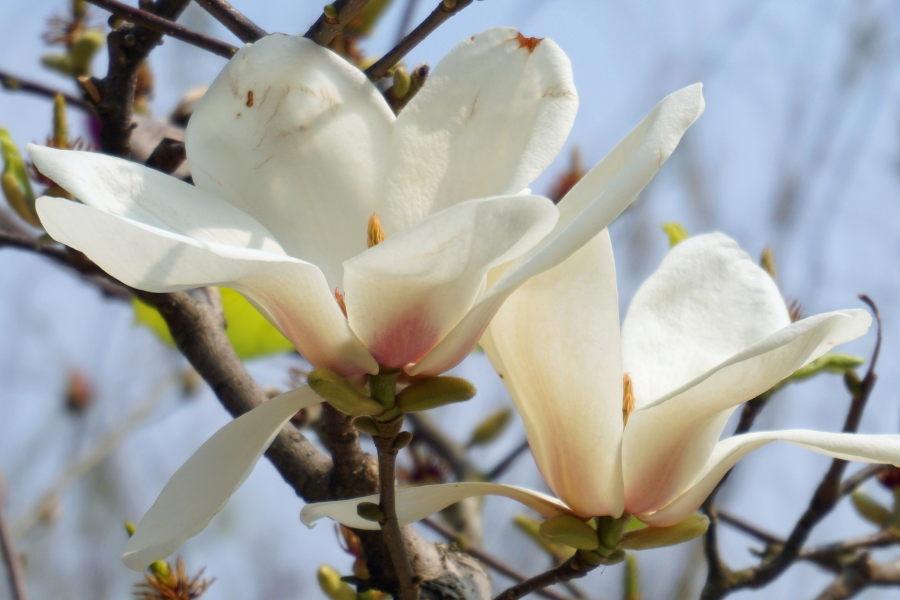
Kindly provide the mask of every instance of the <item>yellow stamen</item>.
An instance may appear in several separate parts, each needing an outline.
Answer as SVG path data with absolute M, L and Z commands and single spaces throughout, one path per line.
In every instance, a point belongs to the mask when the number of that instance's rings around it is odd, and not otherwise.
M 344 297 L 341 293 L 338 288 L 335 288 L 335 298 L 345 318 L 347 317 L 347 311 L 344 299 Z
M 367 230 L 367 239 L 368 249 L 384 241 L 386 237 L 381 225 L 380 221 L 378 218 L 378 213 L 373 213 L 369 220 Z
M 635 400 L 632 381 L 628 373 L 623 375 L 623 406 L 622 410 L 623 416 L 623 426 L 627 424 L 630 415 L 635 408 Z

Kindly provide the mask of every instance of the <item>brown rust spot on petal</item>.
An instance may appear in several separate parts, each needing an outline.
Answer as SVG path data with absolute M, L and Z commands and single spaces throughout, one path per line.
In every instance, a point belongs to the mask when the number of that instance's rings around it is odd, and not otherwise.
M 519 48 L 528 48 L 529 53 L 533 53 L 534 49 L 539 45 L 543 38 L 539 38 L 531 37 L 526 38 L 520 31 L 516 38 L 519 43 Z
M 253 106 L 253 91 L 251 90 L 252 91 L 248 91 L 246 105 L 248 108 Z

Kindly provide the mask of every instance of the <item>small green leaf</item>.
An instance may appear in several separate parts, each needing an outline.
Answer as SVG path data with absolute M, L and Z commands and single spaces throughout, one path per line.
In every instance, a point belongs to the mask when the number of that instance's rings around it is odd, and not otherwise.
M 583 521 L 573 516 L 565 514 L 560 514 L 545 521 L 540 525 L 539 532 L 542 538 L 548 542 L 583 550 L 593 550 L 597 548 L 600 542 L 596 531 Z
M 864 363 L 864 359 L 860 357 L 840 354 L 836 353 L 828 353 L 816 359 L 793 373 L 789 378 L 791 380 L 801 380 L 809 378 L 822 373 L 842 374 Z
M 648 527 L 626 533 L 620 538 L 617 548 L 627 550 L 642 550 L 674 545 L 686 542 L 704 534 L 708 530 L 709 520 L 706 516 L 695 513 L 685 520 L 670 527 Z
M 246 360 L 274 354 L 294 351 L 293 345 L 242 296 L 237 292 L 228 288 L 219 288 L 225 317 L 227 324 L 226 334 L 240 358 Z M 149 328 L 166 344 L 173 346 L 175 345 L 164 319 L 154 308 L 135 298 L 133 305 L 136 322 Z
M 316 393 L 342 413 L 353 416 L 367 416 L 376 415 L 384 412 L 384 407 L 376 400 L 359 392 L 348 380 L 339 374 L 324 368 L 312 370 L 307 379 L 307 383 Z

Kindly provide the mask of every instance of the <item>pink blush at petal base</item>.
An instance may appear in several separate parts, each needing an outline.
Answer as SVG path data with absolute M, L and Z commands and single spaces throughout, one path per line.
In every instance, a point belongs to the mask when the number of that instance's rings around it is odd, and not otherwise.
M 440 342 L 440 334 L 434 322 L 421 306 L 415 310 L 408 311 L 399 319 L 380 329 L 368 349 L 380 365 L 389 368 L 401 368 L 422 358 Z

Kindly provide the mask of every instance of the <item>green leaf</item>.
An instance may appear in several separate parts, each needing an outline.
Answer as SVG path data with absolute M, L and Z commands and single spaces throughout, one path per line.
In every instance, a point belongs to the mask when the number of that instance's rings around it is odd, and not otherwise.
M 860 357 L 833 353 L 829 353 L 820 357 L 793 373 L 789 378 L 791 380 L 803 380 L 822 373 L 843 374 L 850 369 L 857 367 L 866 361 Z
M 348 27 L 345 31 L 350 34 L 361 37 L 369 36 L 373 32 L 374 28 L 393 0 L 370 0 L 356 15 L 351 21 Z
M 227 326 L 226 333 L 237 354 L 242 359 L 247 360 L 274 354 L 294 351 L 293 345 L 242 296 L 237 292 L 228 288 L 219 288 Z M 170 346 L 174 346 L 174 342 L 165 321 L 155 308 L 154 308 L 135 298 L 133 305 L 136 322 L 147 327 L 156 334 L 158 338 Z

